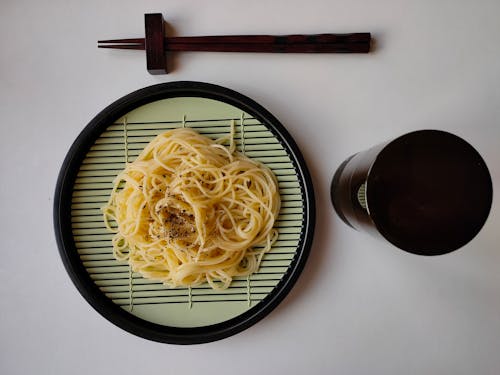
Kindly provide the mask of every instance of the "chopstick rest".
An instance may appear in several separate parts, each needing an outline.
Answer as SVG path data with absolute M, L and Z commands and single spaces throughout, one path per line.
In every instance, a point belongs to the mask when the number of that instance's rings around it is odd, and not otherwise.
M 215 36 L 171 37 L 165 37 L 163 14 L 157 13 L 152 14 L 145 14 L 145 38 L 106 40 L 98 41 L 98 48 L 104 48 L 146 50 L 147 69 L 150 74 L 167 74 L 167 62 L 166 51 L 173 51 L 244 52 L 283 53 L 369 53 L 371 44 L 371 34 L 366 32 L 362 33 L 338 34 L 282 35 L 278 36 L 268 35 L 237 35 Z

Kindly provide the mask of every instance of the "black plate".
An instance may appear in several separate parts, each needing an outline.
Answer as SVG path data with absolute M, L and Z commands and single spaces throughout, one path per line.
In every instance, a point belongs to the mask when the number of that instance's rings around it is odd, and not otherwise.
M 315 208 L 313 186 L 305 162 L 294 140 L 274 116 L 254 101 L 232 90 L 211 84 L 185 81 L 154 85 L 134 92 L 118 100 L 99 113 L 85 128 L 72 145 L 63 163 L 56 186 L 54 210 L 54 226 L 60 254 L 69 275 L 77 288 L 86 300 L 104 317 L 118 326 L 136 335 L 155 341 L 177 344 L 194 344 L 218 340 L 242 331 L 266 316 L 279 304 L 292 288 L 304 266 L 310 250 L 315 224 Z M 111 242 L 101 229 L 102 224 L 96 219 L 90 222 L 86 215 L 98 216 L 97 204 L 103 199 L 113 177 L 125 165 L 114 161 L 116 151 L 120 146 L 111 142 L 117 136 L 120 125 L 119 119 L 126 115 L 134 116 L 132 111 L 146 105 L 156 105 L 166 99 L 171 100 L 175 98 L 203 98 L 234 107 L 245 114 L 245 131 L 241 120 L 242 137 L 246 139 L 245 132 L 255 138 L 254 153 L 259 160 L 259 149 L 268 142 L 274 142 L 281 156 L 275 160 L 262 155 L 261 160 L 283 174 L 282 198 L 291 207 L 288 212 L 301 212 L 291 216 L 300 222 L 300 226 L 288 227 L 281 245 L 262 268 L 275 271 L 263 272 L 255 278 L 272 275 L 274 283 L 266 289 L 260 286 L 263 280 L 248 282 L 248 295 L 249 307 L 235 316 L 221 322 L 191 326 L 168 324 L 160 324 L 154 319 L 144 318 L 139 311 L 127 311 L 126 292 L 114 292 L 125 286 L 115 285 L 118 275 L 124 274 L 123 265 L 114 265 L 107 254 L 112 254 Z M 189 303 L 197 306 L 207 298 L 224 313 L 224 306 L 242 304 L 244 285 L 221 297 L 203 289 L 189 291 Z M 137 139 L 137 152 L 149 141 L 143 137 L 151 137 L 168 127 L 180 124 L 157 120 L 129 124 L 130 139 Z M 159 301 L 166 306 L 176 306 L 179 297 L 147 296 L 146 292 L 133 290 L 138 297 L 130 296 L 130 304 L 138 303 L 136 310 L 141 310 L 145 306 L 154 306 L 152 301 Z M 188 118 L 186 122 L 202 132 L 219 124 L 213 119 L 201 120 Z M 96 169 L 95 183 L 84 185 L 93 164 Z M 133 275 L 131 281 L 136 289 L 141 287 L 144 280 Z M 286 239 L 295 235 L 286 233 L 296 231 L 296 240 L 291 250 Z M 103 143 L 114 146 L 112 151 L 100 151 Z M 84 231 L 92 241 L 83 241 L 78 230 Z M 121 271 L 103 274 L 104 267 Z M 298 182 L 296 188 L 286 188 L 294 181 Z M 248 138 L 246 147 L 250 150 L 252 138 Z M 89 210 L 80 210 L 80 205 L 93 208 Z M 285 260 L 280 259 L 281 254 L 290 257 Z M 112 265 L 95 266 L 99 262 Z M 262 288 L 265 292 L 252 294 Z M 172 290 L 161 290 L 162 294 Z M 281 168 L 279 162 L 288 168 Z

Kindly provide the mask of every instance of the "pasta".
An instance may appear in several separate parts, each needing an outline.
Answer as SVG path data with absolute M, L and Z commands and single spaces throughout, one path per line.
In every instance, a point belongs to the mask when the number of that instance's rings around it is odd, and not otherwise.
M 273 228 L 280 206 L 279 190 L 276 178 L 269 168 L 235 151 L 233 122 L 230 135 L 216 141 L 201 135 L 192 129 L 182 128 L 171 130 L 159 135 L 150 142 L 134 162 L 128 164 L 115 180 L 110 198 L 103 210 L 106 227 L 115 233 L 112 240 L 114 257 L 118 260 L 127 260 L 133 272 L 139 272 L 143 277 L 161 281 L 169 287 L 194 286 L 207 282 L 213 289 L 227 289 L 234 276 L 247 276 L 257 271 L 263 256 L 270 248 L 277 236 L 277 230 Z M 116 222 L 116 229 L 110 224 L 111 219 Z M 222 145 L 229 140 L 229 147 Z

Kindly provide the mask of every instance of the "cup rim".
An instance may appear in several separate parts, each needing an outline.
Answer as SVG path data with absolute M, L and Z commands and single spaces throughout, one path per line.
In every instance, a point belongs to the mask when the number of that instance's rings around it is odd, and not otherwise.
M 485 161 L 479 152 L 468 142 L 455 134 L 446 131 L 434 129 L 423 129 L 406 133 L 387 142 L 382 146 L 368 170 L 365 182 L 366 208 L 368 215 L 374 226 L 377 230 L 384 238 L 395 246 L 405 251 L 419 255 L 441 255 L 455 251 L 464 246 L 475 238 L 482 228 L 488 219 L 491 208 L 493 197 L 493 185 L 491 175 Z M 373 203 L 372 193 L 370 195 L 370 185 L 375 184 L 374 177 L 375 173 L 382 157 L 389 147 L 406 139 L 424 133 L 433 133 L 453 137 L 464 145 L 476 157 L 479 164 L 478 167 L 483 169 L 484 172 L 487 195 L 484 200 L 484 216 L 478 218 L 478 225 L 471 231 L 471 235 L 464 241 L 453 246 L 442 248 L 426 249 L 425 252 L 405 241 L 399 239 L 392 233 L 391 229 L 380 220 L 376 220 L 377 215 L 370 207 Z

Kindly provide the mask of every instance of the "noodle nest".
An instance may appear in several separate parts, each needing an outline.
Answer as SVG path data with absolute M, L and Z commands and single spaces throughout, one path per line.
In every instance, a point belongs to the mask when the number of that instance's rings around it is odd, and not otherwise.
M 279 190 L 276 178 L 269 168 L 235 151 L 233 122 L 230 135 L 215 141 L 190 129 L 182 128 L 171 130 L 159 135 L 149 143 L 134 162 L 127 164 L 126 168 L 116 177 L 109 201 L 103 209 L 106 227 L 115 233 L 112 240 L 114 257 L 118 260 L 127 261 L 133 271 L 139 273 L 145 278 L 162 281 L 168 287 L 193 286 L 207 282 L 213 289 L 226 289 L 234 277 L 247 276 L 257 271 L 263 256 L 271 247 L 277 236 L 277 230 L 273 228 L 280 206 Z M 222 144 L 230 141 L 229 148 Z

